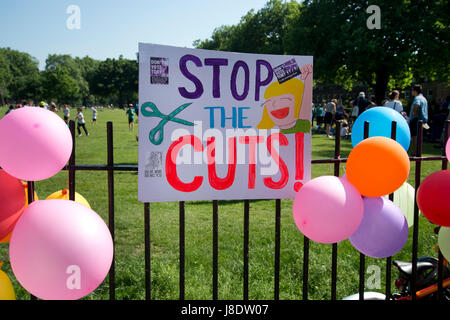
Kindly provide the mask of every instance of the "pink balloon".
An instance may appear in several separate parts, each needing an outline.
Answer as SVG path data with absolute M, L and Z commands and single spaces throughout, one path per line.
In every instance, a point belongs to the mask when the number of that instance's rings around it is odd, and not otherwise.
M 364 208 L 362 197 L 355 187 L 345 179 L 332 176 L 321 176 L 306 183 L 299 191 L 296 195 L 293 205 L 293 214 L 296 225 L 304 235 L 314 241 L 324 243 L 335 243 L 343 240 L 349 237 L 356 231 L 362 220 Z
M 450 161 L 450 139 L 447 140 L 446 149 L 446 155 L 448 160 Z
M 81 298 L 89 294 L 99 286 L 106 276 L 111 266 L 113 254 L 113 243 L 109 230 L 100 216 L 86 206 L 70 200 L 54 199 L 37 201 L 29 205 L 15 226 L 10 242 L 10 260 L 12 269 L 18 281 L 30 293 L 42 299 L 53 300 L 72 300 Z
M 33 181 L 46 179 L 54 175 L 62 169 L 69 159 L 72 151 L 72 139 L 70 131 L 64 121 L 57 115 L 53 112 L 42 108 L 32 107 L 25 107 L 12 111 L 0 120 L 0 166 L 11 175 L 22 180 Z

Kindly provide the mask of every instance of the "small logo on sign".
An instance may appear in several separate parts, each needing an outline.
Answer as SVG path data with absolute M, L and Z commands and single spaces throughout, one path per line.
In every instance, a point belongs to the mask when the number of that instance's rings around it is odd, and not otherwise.
M 145 167 L 145 177 L 152 177 L 150 178 L 158 177 L 162 177 L 162 152 L 149 152 L 151 153 L 147 153 L 147 161 Z
M 169 71 L 168 58 L 155 57 L 151 57 L 150 60 L 150 80 L 151 84 L 163 84 L 167 85 L 169 82 L 168 73 Z
M 284 82 L 301 74 L 300 69 L 295 60 L 296 59 L 292 59 L 274 68 L 273 70 L 280 84 Z

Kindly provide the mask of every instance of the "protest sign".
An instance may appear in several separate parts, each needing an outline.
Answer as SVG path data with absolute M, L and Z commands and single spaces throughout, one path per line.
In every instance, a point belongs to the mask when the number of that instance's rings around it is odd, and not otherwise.
M 140 43 L 139 48 L 139 146 L 138 200 L 143 202 L 206 200 L 293 198 L 302 184 L 310 179 L 311 147 L 311 120 L 313 61 L 312 56 L 292 56 L 236 53 L 174 47 Z

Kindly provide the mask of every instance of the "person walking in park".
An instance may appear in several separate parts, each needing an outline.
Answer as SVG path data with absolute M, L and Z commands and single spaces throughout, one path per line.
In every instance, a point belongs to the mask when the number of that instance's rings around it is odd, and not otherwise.
M 320 132 L 322 128 L 321 128 L 324 118 L 324 111 L 322 105 L 323 104 L 318 103 L 317 106 L 316 116 L 317 118 L 317 127 Z
M 337 101 L 336 99 L 332 99 L 332 101 L 328 103 L 327 104 L 325 110 L 326 111 L 325 118 L 325 128 L 326 134 L 328 138 L 332 138 L 331 132 L 331 128 L 336 112 L 336 105 Z
M 70 109 L 68 105 L 66 104 L 65 103 L 63 110 L 64 120 L 67 125 L 69 122 L 70 113 Z
M 399 95 L 400 95 L 399 91 L 395 90 L 394 90 L 388 95 L 389 99 L 384 105 L 384 106 L 395 110 L 400 113 L 402 113 L 403 109 L 403 107 L 401 102 L 399 99 Z
M 89 134 L 86 128 L 85 123 L 84 116 L 82 112 L 82 108 L 80 107 L 78 108 L 77 109 L 78 112 L 76 116 L 77 121 L 77 125 L 78 135 L 80 138 L 82 134 L 80 128 L 82 127 L 87 137 Z
M 351 102 L 352 106 L 357 106 L 358 108 L 358 114 L 357 116 L 361 115 L 367 108 L 370 104 L 370 102 L 365 98 L 365 94 L 364 92 L 360 92 L 358 96 L 355 100 Z
M 423 129 L 429 129 L 428 123 L 428 104 L 427 99 L 423 96 L 422 91 L 422 85 L 413 85 L 411 94 L 414 98 L 411 107 L 409 118 L 409 124 L 411 133 L 412 141 L 412 156 L 416 153 L 417 144 L 418 122 L 423 121 Z
M 126 113 L 128 117 L 129 130 L 132 131 L 134 130 L 134 117 L 135 113 L 132 104 L 129 104 L 128 109 L 126 112 Z
M 98 112 L 96 108 L 94 107 L 96 106 L 92 106 L 91 108 L 92 114 L 92 120 L 93 124 L 96 124 L 97 122 L 97 114 Z

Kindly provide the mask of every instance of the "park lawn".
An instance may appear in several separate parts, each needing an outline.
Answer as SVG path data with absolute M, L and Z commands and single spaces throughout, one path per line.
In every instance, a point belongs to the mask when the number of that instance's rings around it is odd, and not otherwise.
M 115 183 L 115 227 L 116 299 L 145 299 L 144 246 L 144 205 L 137 201 L 137 172 L 116 172 L 114 177 Z M 178 202 L 151 204 L 151 267 L 152 299 L 179 299 L 179 273 Z M 186 299 L 212 299 L 212 206 L 211 201 L 186 202 Z M 273 299 L 274 269 L 275 200 L 252 200 L 250 204 L 249 288 L 249 299 Z M 91 111 L 85 110 L 85 117 L 90 136 L 76 137 L 76 164 L 105 164 L 107 160 L 106 135 L 106 121 L 112 121 L 114 126 L 114 164 L 138 164 L 137 124 L 130 133 L 125 111 L 100 109 L 96 126 L 91 123 Z M 219 201 L 219 299 L 243 299 L 243 201 Z M 292 200 L 282 200 L 281 230 L 280 299 L 302 299 L 303 236 L 292 220 Z M 309 266 L 309 299 L 331 299 L 331 245 L 327 245 L 311 242 Z M 95 171 L 76 171 L 76 191 L 85 196 L 93 209 L 107 221 L 108 202 L 107 193 L 107 173 Z M 358 291 L 359 271 L 359 254 L 346 239 L 338 245 L 338 256 L 337 295 L 339 299 Z M 434 226 L 420 215 L 419 224 L 419 256 L 426 255 L 436 256 L 433 246 L 437 243 L 437 237 L 433 232 Z M 39 199 L 44 199 L 53 192 L 67 187 L 67 172 L 63 171 L 49 179 L 35 183 Z M 334 139 L 329 139 L 321 135 L 313 135 L 312 159 L 332 157 L 334 152 Z M 29 299 L 29 294 L 19 285 L 12 272 L 7 257 L 8 244 L 0 244 L 0 260 L 7 260 L 2 268 L 12 280 L 18 299 Z M 386 259 L 366 258 L 366 266 L 375 265 L 381 268 L 381 288 L 370 291 L 384 291 Z M 312 166 L 312 177 L 333 174 L 333 164 L 316 164 Z M 84 299 L 108 299 L 108 276 L 101 286 Z M 423 162 L 422 169 L 422 179 L 441 168 L 441 161 Z M 412 227 L 408 241 L 402 251 L 395 255 L 394 259 L 410 260 L 412 252 Z M 424 156 L 439 155 L 441 151 L 428 144 L 424 145 Z M 347 157 L 351 149 L 351 141 L 342 141 L 342 156 Z M 409 182 L 414 186 L 414 164 L 412 164 Z M 341 164 L 341 176 L 345 171 L 345 164 Z M 393 282 L 397 271 L 393 268 L 392 277 Z M 6 108 L 0 108 L 0 114 L 4 114 Z

